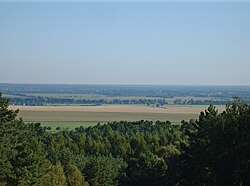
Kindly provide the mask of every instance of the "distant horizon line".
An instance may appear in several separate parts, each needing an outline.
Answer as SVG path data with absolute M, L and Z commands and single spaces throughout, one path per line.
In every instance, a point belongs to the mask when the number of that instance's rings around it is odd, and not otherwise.
M 145 83 L 119 83 L 121 84 L 115 83 L 16 83 L 10 82 L 12 83 L 6 82 L 0 82 L 0 84 L 4 84 L 21 85 L 77 85 L 82 86 L 80 85 L 91 86 L 244 86 L 249 87 L 250 85 L 248 84 L 169 84 Z
M 250 1 L 250 0 L 0 0 L 0 2 L 9 3 L 42 3 L 40 2 L 45 3 L 249 3 Z

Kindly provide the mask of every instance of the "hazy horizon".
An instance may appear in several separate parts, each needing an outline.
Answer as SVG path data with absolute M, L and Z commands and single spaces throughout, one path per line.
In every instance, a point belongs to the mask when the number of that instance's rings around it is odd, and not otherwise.
M 151 87 L 149 86 L 156 87 L 250 87 L 250 85 L 239 84 L 235 85 L 237 84 L 155 84 L 157 83 L 153 84 L 86 84 L 68 83 L 10 83 L 0 82 L 0 85 L 31 85 L 40 86 L 47 85 L 69 86 L 119 86 L 123 87 L 121 86 L 127 87 L 125 86 L 138 87 Z
M 250 86 L 250 80 L 250 2 L 233 3 L 227 2 L 214 3 L 182 2 L 175 3 L 167 2 L 128 3 L 100 2 L 91 3 L 83 2 L 59 2 L 33 3 L 29 2 L 17 3 L 18 2 L 6 3 L 0 1 L 0 64 L 2 68 L 0 75 L 0 83 L 49 84 L 118 85 L 235 85 Z

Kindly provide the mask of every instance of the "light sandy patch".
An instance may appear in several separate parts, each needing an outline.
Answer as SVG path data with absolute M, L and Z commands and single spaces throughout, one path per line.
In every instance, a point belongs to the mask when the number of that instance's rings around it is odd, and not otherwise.
M 206 106 L 186 106 L 170 105 L 165 108 L 161 108 L 151 107 L 139 105 L 104 105 L 102 106 L 10 106 L 9 108 L 14 110 L 18 109 L 22 111 L 55 111 L 84 112 L 106 113 L 160 113 L 179 114 L 197 114 L 203 111 L 208 107 Z M 218 109 L 220 113 L 223 109 L 224 111 L 224 106 L 219 106 Z
M 140 113 L 166 113 L 167 111 L 167 109 L 161 108 L 157 108 L 144 106 L 136 105 L 106 105 L 102 106 L 10 106 L 11 109 L 17 109 L 29 111 L 68 111 L 91 112 L 110 112 L 114 113 L 119 112 L 129 113 L 133 112 Z
M 202 111 L 206 111 L 204 110 L 208 108 L 208 106 L 206 105 L 186 105 L 188 106 L 184 105 L 169 105 L 167 108 L 168 112 L 166 113 L 177 114 L 198 114 Z M 219 105 L 221 106 L 216 106 L 216 109 L 219 111 L 217 112 L 221 112 L 225 110 L 225 106 Z

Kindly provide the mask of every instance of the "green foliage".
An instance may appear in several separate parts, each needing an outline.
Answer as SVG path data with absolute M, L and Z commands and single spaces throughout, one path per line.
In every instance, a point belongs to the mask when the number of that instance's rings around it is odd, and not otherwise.
M 58 163 L 57 161 L 56 165 L 52 165 L 48 168 L 47 172 L 43 175 L 40 181 L 40 185 L 43 186 L 66 186 L 66 177 L 62 166 L 59 161 Z
M 15 178 L 15 176 L 12 171 L 13 166 L 10 160 L 13 157 L 18 153 L 15 149 L 16 141 L 16 135 L 18 132 L 15 127 L 16 123 L 15 118 L 18 112 L 18 111 L 7 110 L 9 105 L 8 100 L 2 97 L 2 93 L 0 91 L 0 183 L 4 184 L 7 183 L 8 179 Z
M 8 102 L 6 99 L 2 98 L 0 93 L 0 96 L 0 145 L 0 181 L 2 184 L 13 185 L 30 185 L 36 183 L 42 173 L 40 168 L 45 160 L 43 145 L 39 140 L 31 135 L 31 132 L 21 119 L 16 119 L 17 111 L 8 110 Z
M 120 158 L 115 158 L 111 156 L 103 157 L 99 156 L 89 157 L 87 159 L 87 163 L 84 171 L 87 179 L 90 185 L 95 186 L 108 186 L 115 185 L 119 184 L 117 179 L 120 175 L 121 172 L 126 168 L 127 164 Z
M 190 140 L 189 138 L 190 145 L 188 148 L 184 148 L 185 152 L 183 155 L 182 178 L 184 178 L 184 183 L 192 185 L 197 185 L 201 184 L 208 185 L 250 185 L 250 150 L 250 107 L 238 98 L 235 98 L 233 102 L 228 104 L 225 111 L 218 115 L 218 111 L 211 105 L 205 112 L 201 112 L 199 119 L 195 122 L 191 123 L 196 130 L 190 134 Z
M 53 133 L 49 132 L 38 123 L 25 124 L 22 120 L 16 118 L 18 111 L 8 110 L 8 101 L 0 96 L 0 185 L 67 185 L 71 186 L 82 185 L 98 186 L 129 185 L 159 186 L 164 185 L 250 185 L 250 107 L 237 97 L 227 105 L 224 112 L 218 113 L 215 107 L 210 106 L 205 112 L 201 112 L 198 120 L 182 121 L 181 125 L 174 125 L 167 121 L 163 122 L 140 121 L 134 122 L 121 121 L 86 128 L 80 127 L 73 130 L 59 130 Z
M 3 125 L 6 123 L 8 123 L 14 121 L 16 116 L 17 116 L 18 110 L 14 111 L 10 110 L 8 110 L 9 103 L 7 99 L 2 97 L 2 93 L 0 91 L 0 124 Z
M 84 177 L 83 176 L 81 172 L 76 166 L 71 164 L 72 165 L 67 166 L 66 174 L 67 176 L 67 181 L 68 185 L 73 186 L 89 186 L 88 182 L 86 182 Z

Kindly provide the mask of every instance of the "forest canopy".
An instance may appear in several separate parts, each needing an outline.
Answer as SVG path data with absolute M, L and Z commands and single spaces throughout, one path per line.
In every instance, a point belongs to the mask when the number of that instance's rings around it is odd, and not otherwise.
M 80 127 L 73 130 L 62 130 L 54 133 L 49 131 L 39 123 L 33 123 L 25 124 L 23 120 L 17 117 L 18 111 L 8 110 L 9 102 L 0 95 L 0 185 L 65 185 L 74 186 L 81 185 L 85 186 L 136 185 L 155 185 L 159 186 L 164 185 L 250 185 L 250 107 L 238 97 L 228 104 L 223 112 L 219 113 L 213 105 L 209 106 L 206 110 L 201 112 L 197 120 L 183 121 L 179 124 L 173 124 L 168 121 L 143 121 L 131 122 L 123 121 L 104 124 L 86 128 Z

